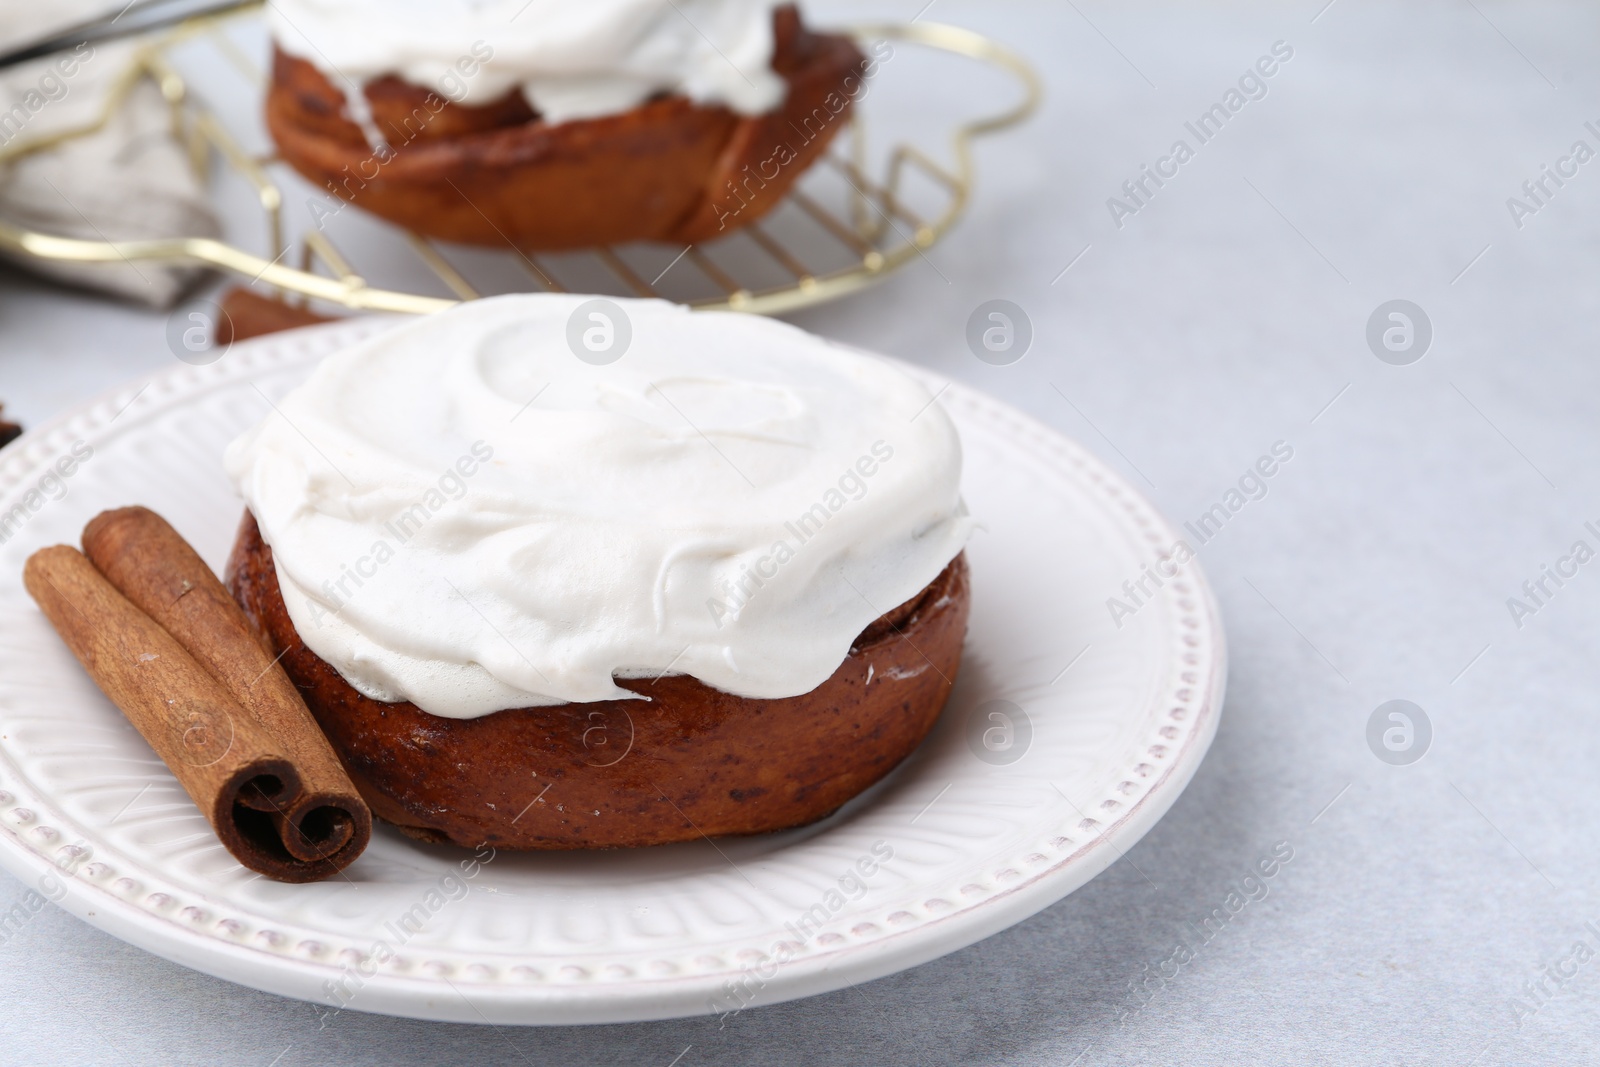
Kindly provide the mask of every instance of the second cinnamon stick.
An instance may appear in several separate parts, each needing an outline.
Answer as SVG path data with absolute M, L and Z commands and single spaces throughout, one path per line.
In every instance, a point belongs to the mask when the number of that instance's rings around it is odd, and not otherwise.
M 102 512 L 85 527 L 82 540 L 88 558 L 125 597 L 170 633 L 208 671 L 217 678 L 257 724 L 282 747 L 298 771 L 302 788 L 298 793 L 268 800 L 264 809 L 277 825 L 286 848 L 301 861 L 341 858 L 346 864 L 365 848 L 371 833 L 371 815 L 289 678 L 258 637 L 234 599 L 185 539 L 158 514 L 140 506 Z

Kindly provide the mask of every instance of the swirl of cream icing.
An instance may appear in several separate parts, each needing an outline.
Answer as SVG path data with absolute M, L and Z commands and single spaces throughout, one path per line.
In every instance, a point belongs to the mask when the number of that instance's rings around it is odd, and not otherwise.
M 960 496 L 961 450 L 952 422 L 923 386 L 891 362 L 846 349 L 774 320 L 732 313 L 694 312 L 660 301 L 623 300 L 586 307 L 584 296 L 536 295 L 484 299 L 398 326 L 332 355 L 226 451 L 225 465 L 270 544 L 288 613 L 304 642 L 358 690 L 381 701 L 408 700 L 435 715 L 465 719 L 512 707 L 630 697 L 613 679 L 681 672 L 737 696 L 774 699 L 808 692 L 831 676 L 870 621 L 916 595 L 961 551 L 973 526 Z M 609 342 L 623 355 L 600 366 L 574 354 Z
M 280 49 L 313 64 L 347 93 L 354 121 L 363 122 L 366 107 L 357 87 L 390 73 L 461 103 L 481 105 L 517 87 L 547 122 L 556 123 L 626 112 L 658 93 L 682 94 L 701 104 L 722 104 L 743 115 L 769 112 L 784 98 L 784 83 L 772 70 L 774 0 L 448 0 L 275 0 L 268 6 L 271 32 Z

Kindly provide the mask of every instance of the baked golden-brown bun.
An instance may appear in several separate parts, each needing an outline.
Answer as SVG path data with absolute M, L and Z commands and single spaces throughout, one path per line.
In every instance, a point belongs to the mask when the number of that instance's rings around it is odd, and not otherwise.
M 832 677 L 801 696 L 770 700 L 736 697 L 683 675 L 617 680 L 619 685 L 649 698 L 506 710 L 470 720 L 435 717 L 408 703 L 382 703 L 361 695 L 301 641 L 285 609 L 269 548 L 247 510 L 228 567 L 228 586 L 298 687 L 373 813 L 421 840 L 518 849 L 572 849 L 651 845 L 796 827 L 823 818 L 888 773 L 915 748 L 936 722 L 958 672 L 969 610 L 968 571 L 960 554 L 919 595 L 870 624 Z
M 549 125 L 540 120 L 517 90 L 482 107 L 463 107 L 391 75 L 364 86 L 377 128 L 394 149 L 386 160 L 376 153 L 359 127 L 344 117 L 345 97 L 314 65 L 276 50 L 266 121 L 283 159 L 314 183 L 370 212 L 426 236 L 479 245 L 513 244 L 524 251 L 555 251 L 642 240 L 700 242 L 754 221 L 772 209 L 845 124 L 868 62 L 848 38 L 807 32 L 792 6 L 776 11 L 773 68 L 788 84 L 784 102 L 767 114 L 745 118 L 724 107 L 699 106 L 680 96 L 657 98 L 619 115 Z

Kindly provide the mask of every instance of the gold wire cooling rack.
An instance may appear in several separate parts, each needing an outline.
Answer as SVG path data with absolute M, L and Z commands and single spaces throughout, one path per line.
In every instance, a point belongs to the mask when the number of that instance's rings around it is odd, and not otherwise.
M 521 250 L 508 249 L 498 257 L 518 270 L 519 281 L 498 290 L 590 291 L 666 298 L 695 307 L 775 314 L 815 305 L 865 288 L 926 253 L 956 224 L 971 198 L 974 175 L 972 140 L 1020 123 L 1034 110 L 1041 96 L 1040 79 L 1017 54 L 971 31 L 943 24 L 913 22 L 852 27 L 848 32 L 863 41 L 903 42 L 980 61 L 1010 75 L 1021 85 L 1022 100 L 1000 114 L 957 124 L 951 136 L 952 164 L 945 165 L 914 145 L 900 141 L 874 157 L 860 114 L 813 172 L 832 172 L 831 190 L 807 176 L 768 217 L 717 240 L 685 248 L 651 281 L 640 250 L 599 247 L 587 251 L 588 267 L 566 255 L 560 269 Z M 29 231 L 0 219 L 0 246 L 40 259 L 89 263 L 158 261 L 198 263 L 227 271 L 287 294 L 357 310 L 429 313 L 491 292 L 457 261 L 482 252 L 438 243 L 384 223 L 390 246 L 396 240 L 422 263 L 444 296 L 374 285 L 322 228 L 307 228 L 292 238 L 286 226 L 284 180 L 298 181 L 272 152 L 256 154 L 190 89 L 172 55 L 178 47 L 208 44 L 262 85 L 264 75 L 226 32 L 230 22 L 258 14 L 261 4 L 249 3 L 230 13 L 193 19 L 150 41 L 112 86 L 97 121 L 0 150 L 0 164 L 100 130 L 142 80 L 153 80 L 171 109 L 173 128 L 203 182 L 214 159 L 245 180 L 265 216 L 268 251 L 257 254 L 228 241 L 204 237 L 96 242 Z M 657 283 L 682 260 L 694 270 L 677 272 L 669 295 Z M 388 261 L 392 249 L 368 250 L 367 262 Z M 918 175 L 920 199 L 914 207 L 906 185 Z M 657 256 L 672 256 L 673 249 L 656 246 Z

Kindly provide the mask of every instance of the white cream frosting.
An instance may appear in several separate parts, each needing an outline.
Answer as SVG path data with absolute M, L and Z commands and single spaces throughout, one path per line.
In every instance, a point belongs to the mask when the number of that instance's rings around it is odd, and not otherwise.
M 682 94 L 702 104 L 722 104 L 744 115 L 768 112 L 784 98 L 784 83 L 772 70 L 774 0 L 297 0 L 270 0 L 271 34 L 284 51 L 312 63 L 348 94 L 355 122 L 364 122 L 363 100 L 354 89 L 389 73 L 460 103 L 485 104 L 518 87 L 547 122 L 557 123 L 625 112 L 658 93 Z
M 467 719 L 511 707 L 634 696 L 612 679 L 683 672 L 736 696 L 774 699 L 808 692 L 832 675 L 869 622 L 917 594 L 962 549 L 973 526 L 960 496 L 961 450 L 953 423 L 924 387 L 890 362 L 840 347 L 778 321 L 732 313 L 692 312 L 661 301 L 617 300 L 632 328 L 623 356 L 601 367 L 574 356 L 568 324 L 587 297 L 534 294 L 481 300 L 399 326 L 331 356 L 225 453 L 225 465 L 271 545 L 288 613 L 305 643 L 357 689 L 381 701 L 409 700 L 435 715 Z M 606 324 L 584 317 L 579 327 L 604 330 Z

